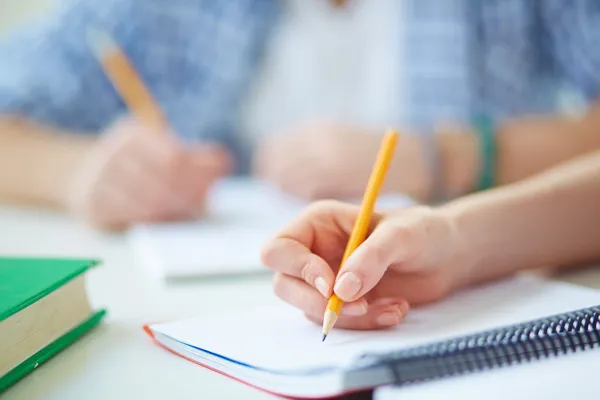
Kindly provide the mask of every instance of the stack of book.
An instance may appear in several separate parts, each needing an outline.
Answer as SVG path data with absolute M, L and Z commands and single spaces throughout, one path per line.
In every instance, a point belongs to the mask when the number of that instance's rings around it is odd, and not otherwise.
M 88 270 L 99 263 L 94 260 L 69 259 L 10 258 L 0 258 L 0 394 L 55 355 L 72 344 L 100 322 L 105 314 L 105 309 L 93 310 L 87 295 L 85 280 Z

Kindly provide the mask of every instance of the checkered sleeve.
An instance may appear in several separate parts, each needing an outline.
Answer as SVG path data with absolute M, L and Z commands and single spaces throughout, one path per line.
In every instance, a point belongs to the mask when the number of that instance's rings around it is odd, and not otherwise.
M 64 0 L 36 21 L 13 33 L 0 47 L 0 113 L 19 115 L 36 121 L 76 132 L 96 132 L 123 110 L 123 106 L 90 50 L 86 37 L 87 27 L 93 27 L 103 29 L 125 43 L 135 40 L 136 25 L 140 24 L 140 18 L 133 18 L 136 0 Z
M 595 101 L 600 96 L 600 0 L 575 0 L 571 1 L 559 0 L 544 0 L 542 16 L 551 39 L 551 50 L 560 73 L 585 96 L 588 101 Z

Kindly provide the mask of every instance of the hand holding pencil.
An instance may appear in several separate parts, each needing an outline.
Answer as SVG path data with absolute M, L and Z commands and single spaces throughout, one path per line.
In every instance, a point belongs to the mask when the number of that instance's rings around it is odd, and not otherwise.
M 282 300 L 303 311 L 308 318 L 318 324 L 325 325 L 324 334 L 335 335 L 328 331 L 333 325 L 327 315 L 333 311 L 335 328 L 358 329 L 378 329 L 389 328 L 400 324 L 409 311 L 409 307 L 442 299 L 464 282 L 466 263 L 462 263 L 463 245 L 455 235 L 452 218 L 434 209 L 418 206 L 382 212 L 371 211 L 378 192 L 386 162 L 389 158 L 384 146 L 360 207 L 335 201 L 315 202 L 264 246 L 261 259 L 265 265 L 275 271 L 273 290 Z
M 203 215 L 206 194 L 215 179 L 229 172 L 231 162 L 228 152 L 219 146 L 208 144 L 184 145 L 177 140 L 159 106 L 125 54 L 110 37 L 97 32 L 90 36 L 90 50 L 96 56 L 108 79 L 123 99 L 131 115 L 116 121 L 106 129 L 94 143 L 89 151 L 82 152 L 81 159 L 73 174 L 67 193 L 67 202 L 72 211 L 81 216 L 94 227 L 109 230 L 119 230 L 138 223 L 191 219 Z

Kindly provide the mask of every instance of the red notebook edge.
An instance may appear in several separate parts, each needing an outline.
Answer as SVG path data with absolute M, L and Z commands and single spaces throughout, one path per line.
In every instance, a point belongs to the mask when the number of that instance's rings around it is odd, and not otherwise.
M 304 397 L 296 397 L 270 391 L 225 373 L 222 371 L 217 370 L 209 366 L 187 357 L 167 347 L 157 340 L 150 326 L 151 324 L 145 324 L 141 327 L 147 335 L 151 338 L 153 342 L 161 348 L 175 355 L 193 363 L 243 384 L 265 393 L 293 400 L 330 400 L 337 399 L 343 396 L 349 395 L 366 391 L 367 390 L 357 390 L 344 392 L 337 395 L 322 397 L 312 397 L 308 398 Z

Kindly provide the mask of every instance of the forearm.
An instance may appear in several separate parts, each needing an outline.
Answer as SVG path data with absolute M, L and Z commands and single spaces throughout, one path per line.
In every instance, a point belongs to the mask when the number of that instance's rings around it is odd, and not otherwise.
M 440 209 L 456 222 L 457 233 L 463 242 L 471 264 L 469 281 L 477 282 L 496 278 L 524 269 L 543 267 L 568 267 L 600 259 L 600 152 L 596 152 L 519 183 L 462 198 L 446 205 Z
M 496 140 L 497 156 L 494 179 L 497 187 L 522 180 L 575 157 L 600 149 L 600 104 L 590 108 L 586 114 L 578 118 L 562 116 L 553 116 L 525 118 L 505 121 L 497 124 Z M 480 162 L 477 136 L 471 131 L 457 129 L 458 133 L 441 130 L 439 144 L 444 172 L 445 189 L 453 196 L 469 193 L 475 189 Z
M 60 134 L 48 128 L 37 126 L 20 119 L 0 116 L 0 201 L 5 202 L 33 203 L 52 207 L 65 208 L 66 196 L 70 177 L 75 166 L 84 153 L 91 145 L 93 139 L 72 135 Z

